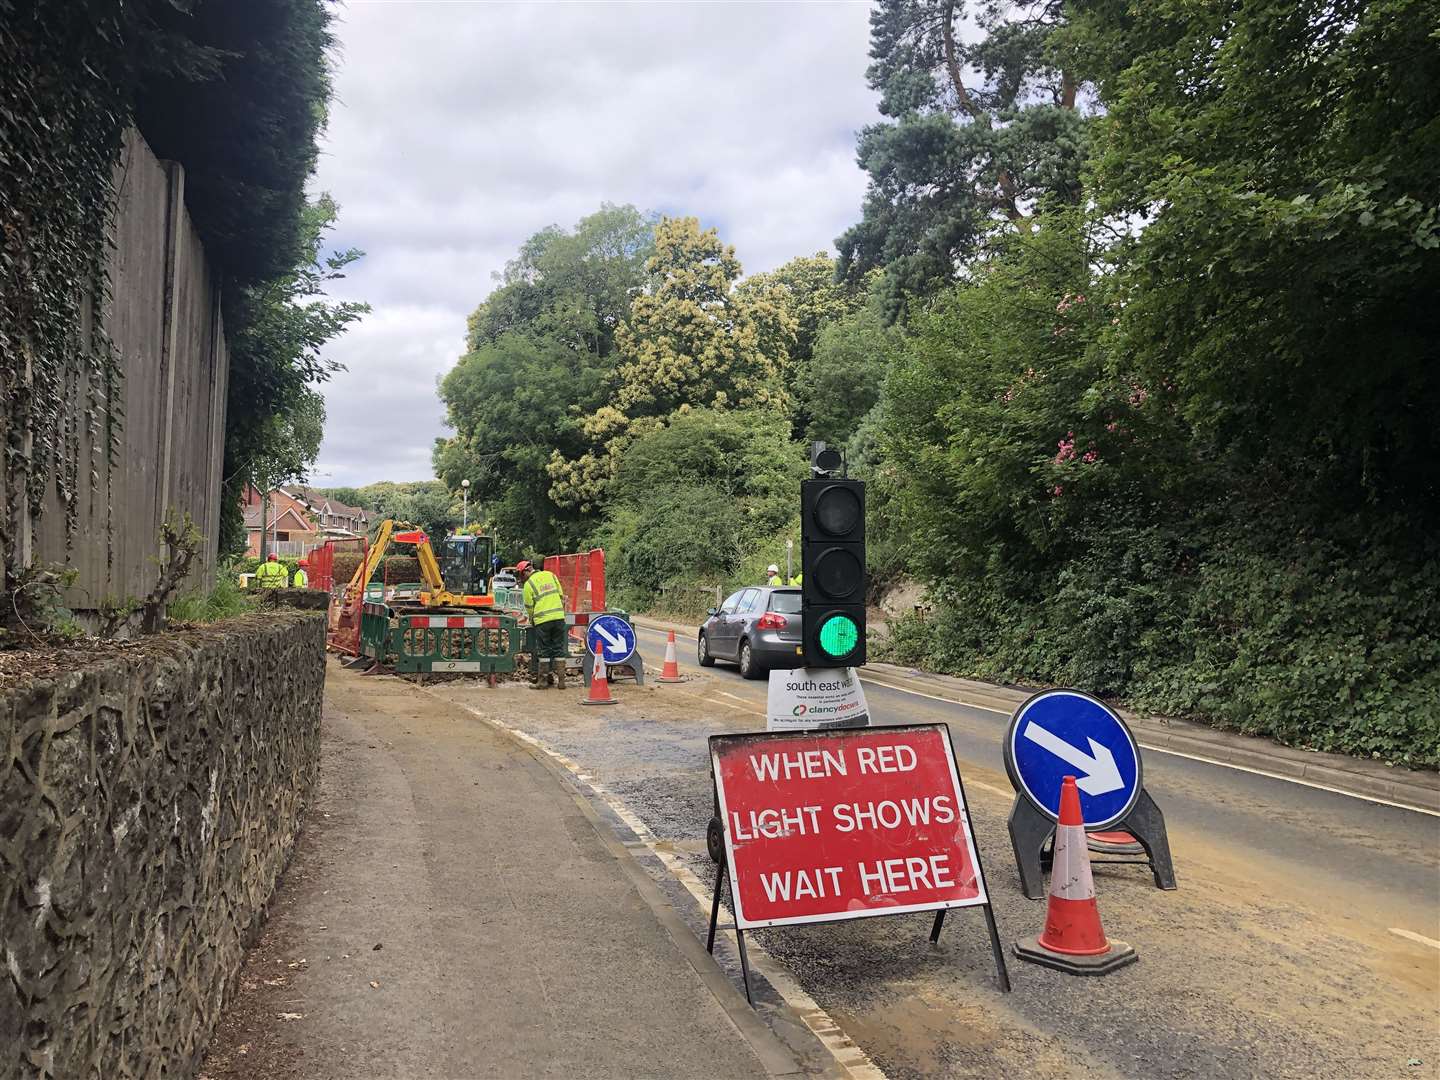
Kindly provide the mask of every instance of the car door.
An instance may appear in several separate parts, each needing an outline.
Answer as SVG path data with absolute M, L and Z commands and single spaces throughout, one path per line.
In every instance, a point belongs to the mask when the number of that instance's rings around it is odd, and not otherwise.
M 734 642 L 734 658 L 740 661 L 740 642 L 755 632 L 755 621 L 765 609 L 765 589 L 746 589 L 740 599 L 740 605 L 733 614 L 736 622 L 736 642 Z
M 754 617 L 751 613 L 757 606 L 756 601 L 761 591 L 757 588 L 749 588 L 742 591 L 739 595 L 735 610 L 729 617 L 731 637 L 727 644 L 726 655 L 738 661 L 740 642 Z
M 735 615 L 744 590 L 736 592 L 725 599 L 711 623 L 709 631 L 709 641 L 711 656 L 733 657 L 738 647 L 738 626 Z

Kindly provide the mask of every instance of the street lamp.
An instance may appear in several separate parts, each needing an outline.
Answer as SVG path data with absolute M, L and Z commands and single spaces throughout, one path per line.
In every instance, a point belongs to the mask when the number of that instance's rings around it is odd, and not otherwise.
M 469 479 L 464 479 L 461 484 L 462 490 L 462 529 L 468 527 L 468 490 L 470 483 Z

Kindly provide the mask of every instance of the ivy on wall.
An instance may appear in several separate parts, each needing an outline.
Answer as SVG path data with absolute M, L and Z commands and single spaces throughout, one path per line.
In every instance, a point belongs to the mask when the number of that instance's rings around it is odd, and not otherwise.
M 306 241 L 304 185 L 314 166 L 329 90 L 329 0 L 75 0 L 45 4 L 0 0 L 0 569 L 0 629 L 24 616 L 26 584 L 36 575 L 32 550 L 47 496 L 52 487 L 67 512 L 67 538 L 73 538 L 80 494 L 112 464 L 121 422 L 120 363 L 102 329 L 109 296 L 107 269 L 116 167 L 127 127 L 137 124 L 158 155 L 187 168 L 187 206 L 220 277 L 229 333 L 243 333 L 250 305 L 240 302 L 247 292 L 311 257 Z M 265 356 L 255 362 L 284 365 L 290 358 Z
M 0 493 L 0 552 L 4 552 L 0 597 L 20 591 L 31 576 L 29 552 L 49 485 L 55 484 L 72 535 L 79 493 L 100 466 L 108 467 L 118 429 L 119 366 L 101 327 L 101 311 L 108 298 L 106 271 L 107 230 L 113 206 L 113 175 L 129 114 L 123 107 L 134 61 L 117 44 L 133 34 L 132 14 L 117 6 L 92 3 L 51 5 L 44 11 L 0 0 L 0 234 Z M 0 608 L 0 623 L 21 616 L 19 596 Z M 89 427 L 95 457 L 82 461 L 82 422 Z M 68 405 L 83 391 L 86 405 L 79 414 Z

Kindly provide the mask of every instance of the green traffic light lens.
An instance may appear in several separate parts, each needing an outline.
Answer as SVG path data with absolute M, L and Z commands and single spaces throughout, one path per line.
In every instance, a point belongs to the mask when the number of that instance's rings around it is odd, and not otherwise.
M 828 617 L 821 625 L 818 635 L 819 644 L 826 654 L 832 657 L 841 658 L 853 652 L 858 644 L 858 628 L 853 619 L 846 615 L 839 614 Z

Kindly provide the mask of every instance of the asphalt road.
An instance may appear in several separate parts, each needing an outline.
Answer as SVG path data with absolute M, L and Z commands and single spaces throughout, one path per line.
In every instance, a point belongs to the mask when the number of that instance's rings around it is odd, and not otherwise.
M 919 915 L 760 931 L 754 937 L 890 1076 L 1183 1077 L 1440 1077 L 1440 819 L 1194 760 L 1147 752 L 1146 785 L 1166 815 L 1180 889 L 1159 892 L 1142 866 L 1096 866 L 1097 893 L 1107 932 L 1136 946 L 1141 962 L 1104 979 L 1080 979 L 1011 960 L 1012 995 L 997 992 L 982 920 L 976 912 L 948 919 L 939 950 L 925 944 L 929 918 Z M 558 695 L 534 695 L 516 710 L 493 692 L 455 685 L 444 690 L 539 738 L 588 772 L 704 880 L 713 874 L 702 840 L 711 800 L 705 740 L 712 733 L 763 728 L 764 682 L 746 682 L 731 667 L 697 670 L 690 641 L 681 641 L 682 685 L 637 687 L 616 683 L 617 708 L 586 710 Z M 946 722 L 950 727 L 1002 936 L 1007 942 L 1039 930 L 1045 905 L 1021 897 L 1005 826 L 1011 795 L 999 750 L 1007 716 L 868 684 L 872 716 L 880 723 Z M 641 629 L 642 652 L 651 675 L 659 672 L 665 635 Z
M 1440 938 L 1440 818 L 1262 775 L 1156 751 L 1144 751 L 1146 786 L 1160 803 L 1170 830 L 1197 831 L 1245 849 L 1251 857 L 1303 877 L 1320 870 L 1329 889 L 1339 885 L 1375 894 L 1365 907 L 1391 912 L 1393 923 L 1432 938 Z M 977 707 L 939 701 L 867 681 L 865 691 L 875 724 L 946 723 L 965 779 L 976 778 L 1010 790 L 1000 750 L 1009 715 Z M 742 679 L 733 665 L 717 663 L 718 687 L 753 708 L 764 710 L 767 683 Z M 666 633 L 641 627 L 641 651 L 649 670 L 658 671 L 663 662 Z M 677 654 L 693 670 L 693 642 L 678 641 Z

